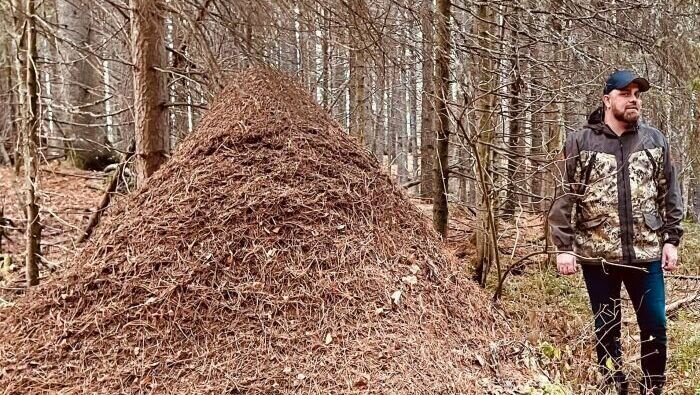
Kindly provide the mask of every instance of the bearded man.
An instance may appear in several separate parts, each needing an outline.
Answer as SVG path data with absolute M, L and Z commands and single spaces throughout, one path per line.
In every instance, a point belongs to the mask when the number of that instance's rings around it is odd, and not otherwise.
M 562 183 L 549 215 L 549 222 L 553 242 L 557 248 L 557 271 L 564 276 L 574 274 L 581 268 L 594 315 L 597 359 L 607 383 L 614 385 L 618 394 L 628 394 L 629 381 L 622 369 L 620 292 L 623 283 L 633 304 L 641 334 L 642 394 L 661 394 L 665 381 L 667 346 L 664 279 L 663 271 L 673 271 L 678 265 L 678 248 L 682 235 L 682 202 L 675 169 L 667 139 L 660 131 L 639 122 L 642 106 L 642 93 L 650 89 L 648 81 L 629 70 L 614 71 L 605 82 L 601 106 L 589 116 L 587 124 L 567 137 L 564 149 L 564 158 L 560 163 Z

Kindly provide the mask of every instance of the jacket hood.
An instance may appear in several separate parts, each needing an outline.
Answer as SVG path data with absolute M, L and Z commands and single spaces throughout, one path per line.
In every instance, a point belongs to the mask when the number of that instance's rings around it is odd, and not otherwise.
M 604 115 L 602 106 L 600 106 L 597 108 L 588 116 L 587 121 L 588 126 L 601 126 L 605 123 L 603 121 Z
M 603 133 L 612 136 L 617 137 L 617 136 L 604 121 L 604 114 L 603 107 L 599 106 L 588 116 L 586 128 L 587 127 L 595 132 L 599 133 Z M 630 132 L 637 132 L 639 125 L 637 124 L 631 126 L 626 129 Z

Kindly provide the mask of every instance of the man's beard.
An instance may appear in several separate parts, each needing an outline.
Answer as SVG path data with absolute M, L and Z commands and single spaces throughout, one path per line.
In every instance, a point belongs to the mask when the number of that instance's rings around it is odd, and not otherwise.
M 638 122 L 640 113 L 638 109 L 636 112 L 629 112 L 628 114 L 627 109 L 620 112 L 613 108 L 612 111 L 614 117 L 619 121 L 627 124 L 631 126 L 636 125 Z

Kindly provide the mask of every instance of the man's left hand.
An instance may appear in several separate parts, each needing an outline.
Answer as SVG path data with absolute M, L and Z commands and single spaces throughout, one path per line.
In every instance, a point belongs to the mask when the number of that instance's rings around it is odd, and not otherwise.
M 663 269 L 670 272 L 675 270 L 678 266 L 678 251 L 677 247 L 672 244 L 664 244 L 662 254 L 662 265 Z

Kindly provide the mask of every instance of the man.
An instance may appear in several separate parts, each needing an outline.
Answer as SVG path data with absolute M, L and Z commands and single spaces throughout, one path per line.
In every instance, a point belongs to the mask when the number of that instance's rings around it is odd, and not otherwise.
M 552 239 L 557 249 L 557 270 L 562 276 L 577 273 L 580 262 L 595 319 L 596 349 L 599 363 L 608 383 L 614 384 L 619 394 L 628 394 L 628 380 L 621 368 L 621 328 L 620 293 L 623 282 L 635 309 L 641 333 L 642 394 L 661 394 L 665 379 L 666 351 L 666 321 L 663 271 L 673 271 L 678 265 L 677 247 L 681 238 L 682 201 L 668 143 L 664 135 L 654 128 L 638 123 L 642 106 L 641 93 L 649 89 L 649 82 L 628 69 L 612 73 L 607 80 L 602 96 L 603 105 L 591 114 L 586 125 L 568 136 L 564 148 L 564 159 L 560 163 L 562 182 L 559 197 L 554 203 L 549 215 Z

